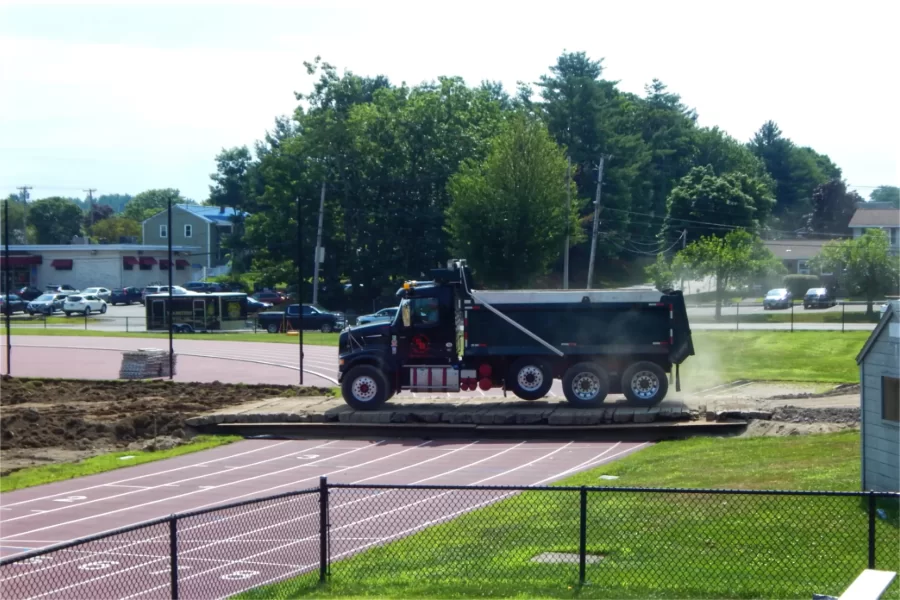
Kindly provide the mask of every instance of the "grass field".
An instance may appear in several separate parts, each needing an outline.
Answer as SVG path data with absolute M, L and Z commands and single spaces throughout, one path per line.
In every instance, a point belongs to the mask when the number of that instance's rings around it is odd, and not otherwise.
M 202 435 L 196 437 L 189 443 L 169 450 L 152 452 L 138 451 L 126 451 L 100 455 L 72 463 L 63 463 L 23 468 L 0 478 L 0 492 L 6 492 L 73 478 L 100 473 L 117 469 L 160 460 L 216 447 L 244 439 L 239 436 L 218 436 Z
M 409 598 L 809 598 L 814 592 L 838 596 L 867 565 L 867 515 L 857 498 L 640 493 L 618 491 L 588 493 L 586 550 L 603 560 L 587 564 L 587 586 L 578 587 L 578 564 L 540 564 L 530 559 L 543 552 L 578 552 L 579 495 L 574 492 L 526 492 L 416 534 L 332 564 L 329 584 L 318 586 L 317 572 L 245 593 L 241 598 L 354 597 Z M 688 441 L 664 442 L 616 462 L 569 478 L 558 485 L 699 488 L 829 490 L 854 490 L 859 488 L 859 436 L 858 432 L 798 437 L 742 439 L 696 438 Z M 876 521 L 878 568 L 896 570 L 900 565 L 896 549 L 900 542 L 896 521 Z M 331 501 L 333 507 L 341 501 L 340 490 L 334 490 Z M 599 479 L 600 475 L 618 476 L 614 482 Z M 484 492 L 486 500 L 497 499 L 496 493 Z M 885 597 L 897 597 L 896 584 Z

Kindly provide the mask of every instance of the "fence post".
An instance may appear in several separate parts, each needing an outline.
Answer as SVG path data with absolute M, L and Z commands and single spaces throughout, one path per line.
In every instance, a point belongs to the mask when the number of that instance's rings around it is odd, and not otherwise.
M 126 324 L 125 322 L 126 329 L 126 333 L 129 332 L 129 319 L 131 318 L 126 316 L 125 318 Z
M 171 596 L 172 600 L 178 600 L 179 596 L 178 567 L 177 523 L 177 516 L 173 514 L 170 518 L 169 524 L 170 544 L 170 578 Z
M 585 486 L 581 486 L 580 493 L 579 546 L 579 585 L 583 586 L 585 582 L 586 564 L 587 512 L 587 490 Z
M 739 330 L 739 320 L 740 314 L 739 310 L 740 306 L 740 300 L 739 300 L 736 305 L 736 330 Z
M 88 319 L 87 310 L 85 310 L 84 315 L 84 327 L 86 331 L 88 328 Z
M 868 496 L 868 569 L 876 569 L 876 498 L 874 492 L 870 490 Z
M 328 558 L 328 488 L 327 477 L 323 476 L 320 479 L 320 545 L 320 556 L 319 579 L 320 583 L 325 583 L 327 576 L 329 563 Z
M 845 328 L 845 308 L 846 304 L 842 301 L 842 327 L 841 331 L 844 332 Z
M 793 332 L 794 328 L 794 302 L 792 298 L 791 303 L 791 326 L 790 331 Z

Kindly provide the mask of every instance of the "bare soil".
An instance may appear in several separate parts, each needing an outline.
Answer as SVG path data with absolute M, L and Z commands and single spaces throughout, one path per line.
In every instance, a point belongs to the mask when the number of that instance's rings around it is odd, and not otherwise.
M 126 449 L 130 443 L 165 436 L 184 439 L 192 434 L 184 429 L 184 419 L 213 410 L 277 396 L 321 396 L 331 393 L 326 388 L 267 385 L 239 385 L 215 383 L 177 383 L 165 381 L 100 381 L 4 378 L 0 387 L 0 476 L 26 466 L 73 461 L 103 453 Z

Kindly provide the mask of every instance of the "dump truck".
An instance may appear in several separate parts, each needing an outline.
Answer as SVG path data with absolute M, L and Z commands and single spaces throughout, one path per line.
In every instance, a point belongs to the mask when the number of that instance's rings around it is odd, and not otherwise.
M 499 388 L 525 400 L 537 400 L 547 395 L 555 378 L 561 380 L 564 396 L 573 407 L 593 407 L 602 403 L 609 394 L 623 394 L 634 403 L 653 406 L 665 398 L 673 371 L 676 389 L 680 390 L 679 364 L 695 353 L 683 296 L 675 290 L 534 290 L 476 291 L 471 272 L 463 260 L 453 260 L 444 268 L 432 270 L 430 281 L 407 281 L 397 292 L 401 303 L 394 320 L 352 327 L 339 334 L 339 380 L 345 402 L 356 410 L 375 410 L 399 392 L 440 393 Z

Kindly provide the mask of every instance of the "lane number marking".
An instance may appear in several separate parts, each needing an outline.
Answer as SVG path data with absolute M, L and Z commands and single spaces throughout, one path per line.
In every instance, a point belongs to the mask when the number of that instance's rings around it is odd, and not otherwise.
M 259 574 L 259 571 L 246 570 L 242 570 L 226 574 L 221 576 L 221 579 L 229 581 L 240 580 L 245 580 L 253 577 Z
M 74 496 L 70 496 L 63 498 L 59 498 L 53 500 L 59 502 L 69 503 L 86 500 L 88 498 L 85 496 L 72 495 Z
M 119 564 L 119 561 L 98 561 L 86 564 L 79 566 L 79 570 L 91 571 L 104 570 Z

